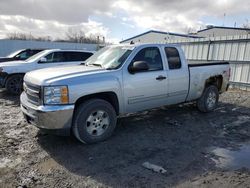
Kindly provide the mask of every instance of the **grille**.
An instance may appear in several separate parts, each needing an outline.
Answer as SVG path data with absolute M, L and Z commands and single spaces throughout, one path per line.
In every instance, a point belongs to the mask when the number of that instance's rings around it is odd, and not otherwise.
M 25 82 L 24 85 L 24 90 L 27 96 L 28 102 L 32 103 L 33 104 L 38 106 L 40 102 L 40 87 L 38 86 L 32 85 L 28 83 Z

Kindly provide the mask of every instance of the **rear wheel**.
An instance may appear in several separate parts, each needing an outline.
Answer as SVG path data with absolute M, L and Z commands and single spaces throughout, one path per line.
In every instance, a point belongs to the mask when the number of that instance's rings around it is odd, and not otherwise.
M 111 136 L 116 126 L 117 116 L 116 118 L 116 113 L 112 105 L 106 101 L 101 99 L 92 99 L 90 100 L 85 102 L 80 105 L 77 109 L 75 113 L 73 124 L 73 132 L 76 138 L 80 141 L 84 143 L 94 143 L 102 141 L 106 139 Z
M 22 91 L 23 79 L 23 75 L 19 74 L 17 75 L 13 75 L 8 78 L 6 82 L 6 88 L 9 93 L 16 95 L 20 94 Z
M 197 101 L 197 105 L 198 109 L 202 112 L 208 112 L 213 111 L 216 107 L 218 102 L 219 96 L 218 88 L 216 86 L 212 85 L 210 86 L 208 86 L 204 91 L 202 95 Z

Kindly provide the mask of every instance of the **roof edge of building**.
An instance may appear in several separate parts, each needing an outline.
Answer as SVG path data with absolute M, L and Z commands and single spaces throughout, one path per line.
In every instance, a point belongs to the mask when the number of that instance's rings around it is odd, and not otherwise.
M 228 29 L 243 30 L 250 31 L 250 28 L 246 28 L 232 27 L 217 26 L 212 26 L 212 27 L 204 29 L 197 31 L 197 33 L 212 29 L 216 28 L 221 29 Z
M 192 38 L 204 38 L 200 36 L 196 36 L 185 34 L 176 33 L 170 32 L 166 32 L 154 30 L 149 30 L 149 31 L 142 33 L 127 39 L 120 41 L 120 43 L 122 43 L 133 39 L 144 35 L 150 33 L 154 33 L 165 34 L 178 36 Z

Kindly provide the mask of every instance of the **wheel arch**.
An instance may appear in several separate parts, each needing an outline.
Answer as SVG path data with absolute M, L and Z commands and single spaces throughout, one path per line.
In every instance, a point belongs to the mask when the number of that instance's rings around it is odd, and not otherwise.
M 217 87 L 219 92 L 221 91 L 222 87 L 223 80 L 223 76 L 221 75 L 215 75 L 217 76 L 213 76 L 209 78 L 205 81 L 205 84 L 204 91 L 208 86 L 213 85 Z
M 112 91 L 107 91 L 109 92 L 103 92 L 91 94 L 83 96 L 77 99 L 75 103 L 75 110 L 77 109 L 79 105 L 88 100 L 93 99 L 102 99 L 110 103 L 113 107 L 114 108 L 117 115 L 119 114 L 119 103 L 118 98 L 116 93 Z
M 23 75 L 24 77 L 25 73 L 10 73 L 12 74 L 7 74 L 5 78 L 4 79 L 3 83 L 4 87 L 6 87 L 6 83 L 9 78 L 16 75 Z

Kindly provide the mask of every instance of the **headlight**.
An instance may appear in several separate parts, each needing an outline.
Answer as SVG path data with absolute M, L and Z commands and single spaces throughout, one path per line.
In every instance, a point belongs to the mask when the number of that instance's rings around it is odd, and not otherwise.
M 44 93 L 43 91 L 44 99 L 44 104 L 68 104 L 69 102 L 68 91 L 68 87 L 66 86 L 47 86 L 45 87 L 44 88 Z

